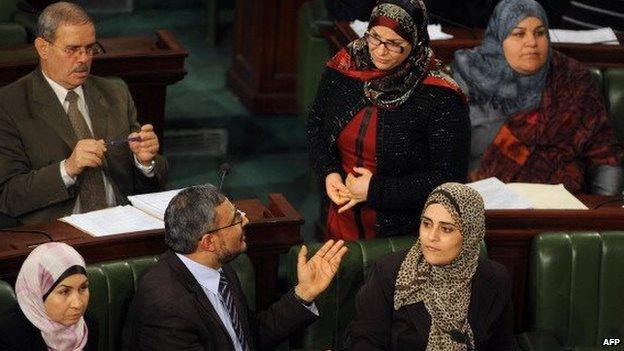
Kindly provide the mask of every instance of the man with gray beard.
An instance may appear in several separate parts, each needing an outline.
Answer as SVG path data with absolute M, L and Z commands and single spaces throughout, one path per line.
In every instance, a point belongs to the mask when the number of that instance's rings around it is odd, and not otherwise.
M 8 215 L 28 224 L 44 223 L 69 214 L 87 212 L 126 203 L 128 195 L 156 191 L 162 188 L 166 179 L 166 165 L 164 159 L 158 155 L 159 143 L 151 125 L 139 125 L 136 118 L 136 110 L 128 89 L 121 83 L 89 75 L 92 60 L 100 51 L 97 45 L 94 22 L 80 6 L 66 2 L 59 2 L 44 8 L 38 20 L 38 32 L 34 44 L 40 59 L 39 68 L 24 77 L 0 90 L 0 214 Z

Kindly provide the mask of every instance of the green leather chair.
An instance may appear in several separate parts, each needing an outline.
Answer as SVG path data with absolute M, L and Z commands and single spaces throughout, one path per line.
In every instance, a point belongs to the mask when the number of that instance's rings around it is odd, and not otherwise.
M 529 319 L 530 332 L 521 334 L 518 339 L 523 350 L 624 350 L 624 232 L 577 232 L 573 233 L 561 232 L 541 233 L 534 238 L 530 261 L 530 272 L 528 281 L 529 293 L 527 308 Z M 606 339 L 618 339 L 622 341 L 619 346 L 602 346 Z
M 624 68 L 610 68 L 603 71 L 604 81 L 605 96 L 611 122 L 620 143 L 624 144 Z
M 138 282 L 142 275 L 157 263 L 158 256 L 149 256 L 95 264 L 87 266 L 90 288 L 90 298 L 88 310 L 98 322 L 99 350 L 108 350 L 113 351 L 121 349 L 123 325 L 126 317 L 126 313 L 137 287 Z M 250 259 L 245 255 L 241 255 L 231 263 L 240 280 L 250 308 L 255 309 L 255 274 Z M 12 288 L 8 283 L 0 280 L 0 313 L 5 309 L 11 306 L 17 301 Z
M 305 120 L 316 94 L 317 88 L 321 76 L 325 68 L 325 64 L 330 57 L 330 50 L 328 45 L 319 30 L 324 26 L 329 26 L 333 25 L 324 4 L 323 0 L 312 0 L 301 5 L 298 11 L 297 40 L 297 73 L 296 96 L 299 107 L 299 112 Z
M 391 253 L 408 249 L 414 244 L 416 237 L 407 236 L 349 242 L 346 244 L 349 250 L 343 259 L 339 270 L 334 280 L 327 290 L 317 298 L 315 302 L 320 314 L 320 318 L 298 335 L 290 339 L 290 350 L 314 350 L 341 349 L 345 331 L 354 315 L 355 297 L 374 263 L 381 258 Z M 287 256 L 287 269 L 289 277 L 293 286 L 297 283 L 296 266 L 299 246 L 291 248 Z M 308 244 L 309 257 L 320 248 L 321 243 Z M 482 255 L 487 255 L 484 243 L 481 248 Z
M 17 11 L 17 4 L 20 0 L 0 0 L 0 46 L 5 45 L 21 44 L 26 43 L 28 38 L 26 30 L 23 26 L 15 22 L 15 15 Z

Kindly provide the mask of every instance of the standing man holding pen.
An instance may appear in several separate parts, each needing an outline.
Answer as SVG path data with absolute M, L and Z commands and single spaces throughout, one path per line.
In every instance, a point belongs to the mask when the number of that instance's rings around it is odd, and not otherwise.
M 36 70 L 0 90 L 0 212 L 18 219 L 21 223 L 44 223 L 69 214 L 86 212 L 125 203 L 127 195 L 160 190 L 166 181 L 166 163 L 158 153 L 159 142 L 150 124 L 139 126 L 133 101 L 127 88 L 121 84 L 89 75 L 93 56 L 99 54 L 93 21 L 81 7 L 72 3 L 60 2 L 51 5 L 42 11 L 38 21 L 38 35 L 34 43 L 40 59 L 40 65 Z

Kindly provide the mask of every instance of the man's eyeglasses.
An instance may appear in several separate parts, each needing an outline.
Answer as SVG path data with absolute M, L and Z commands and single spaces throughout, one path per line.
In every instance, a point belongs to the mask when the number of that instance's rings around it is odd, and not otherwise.
M 228 225 L 215 229 L 211 230 L 203 234 L 208 234 L 212 233 L 231 227 L 241 224 L 244 220 L 246 213 L 238 209 L 234 209 L 234 215 L 231 223 Z
M 388 51 L 399 54 L 405 52 L 405 47 L 393 42 L 389 41 L 384 41 L 373 34 L 369 32 L 365 32 L 364 37 L 370 47 L 375 48 L 380 45 L 384 45 Z
M 60 49 L 68 56 L 72 58 L 76 58 L 82 55 L 83 51 L 88 57 L 93 57 L 104 53 L 103 47 L 97 42 L 93 44 L 85 46 L 66 46 L 62 48 L 54 44 L 53 42 L 46 40 L 49 44 Z

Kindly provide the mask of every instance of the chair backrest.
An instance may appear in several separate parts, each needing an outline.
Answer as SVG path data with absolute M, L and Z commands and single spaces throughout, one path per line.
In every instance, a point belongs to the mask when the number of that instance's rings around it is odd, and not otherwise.
M 606 96 L 607 106 L 612 126 L 620 143 L 624 144 L 624 68 L 610 68 L 605 70 L 603 74 L 604 78 L 605 96 Z
M 123 327 L 126 317 L 127 310 L 136 290 L 140 278 L 159 261 L 157 256 L 148 256 L 95 264 L 87 266 L 87 274 L 89 278 L 90 290 L 90 298 L 88 310 L 98 322 L 99 350 L 108 350 L 112 351 L 121 349 Z M 255 309 L 255 274 L 250 259 L 245 255 L 241 255 L 231 263 L 239 278 L 250 307 Z M 16 297 L 10 285 L 4 281 L 0 281 L 0 312 L 16 303 Z
M 344 336 L 344 332 L 354 315 L 355 297 L 366 278 L 373 264 L 381 258 L 391 253 L 408 249 L 414 244 L 416 237 L 410 236 L 355 241 L 346 243 L 349 250 L 343 259 L 339 270 L 334 280 L 325 292 L 321 295 L 315 301 L 320 313 L 320 318 L 307 328 L 298 336 L 290 340 L 291 349 L 322 350 L 335 348 L 340 349 Z M 290 280 L 293 285 L 297 284 L 296 265 L 299 247 L 293 247 L 287 255 L 287 266 Z M 320 248 L 321 243 L 308 244 L 309 258 Z M 481 255 L 487 255 L 485 244 L 482 244 Z
M 14 18 L 13 18 L 15 13 L 17 10 L 17 4 L 19 0 L 0 0 L 0 23 L 7 22 L 12 22 Z
M 554 335 L 563 347 L 600 347 L 605 339 L 624 338 L 624 232 L 573 232 L 550 232 L 540 234 L 534 238 L 530 263 L 528 311 L 531 331 L 544 332 Z

